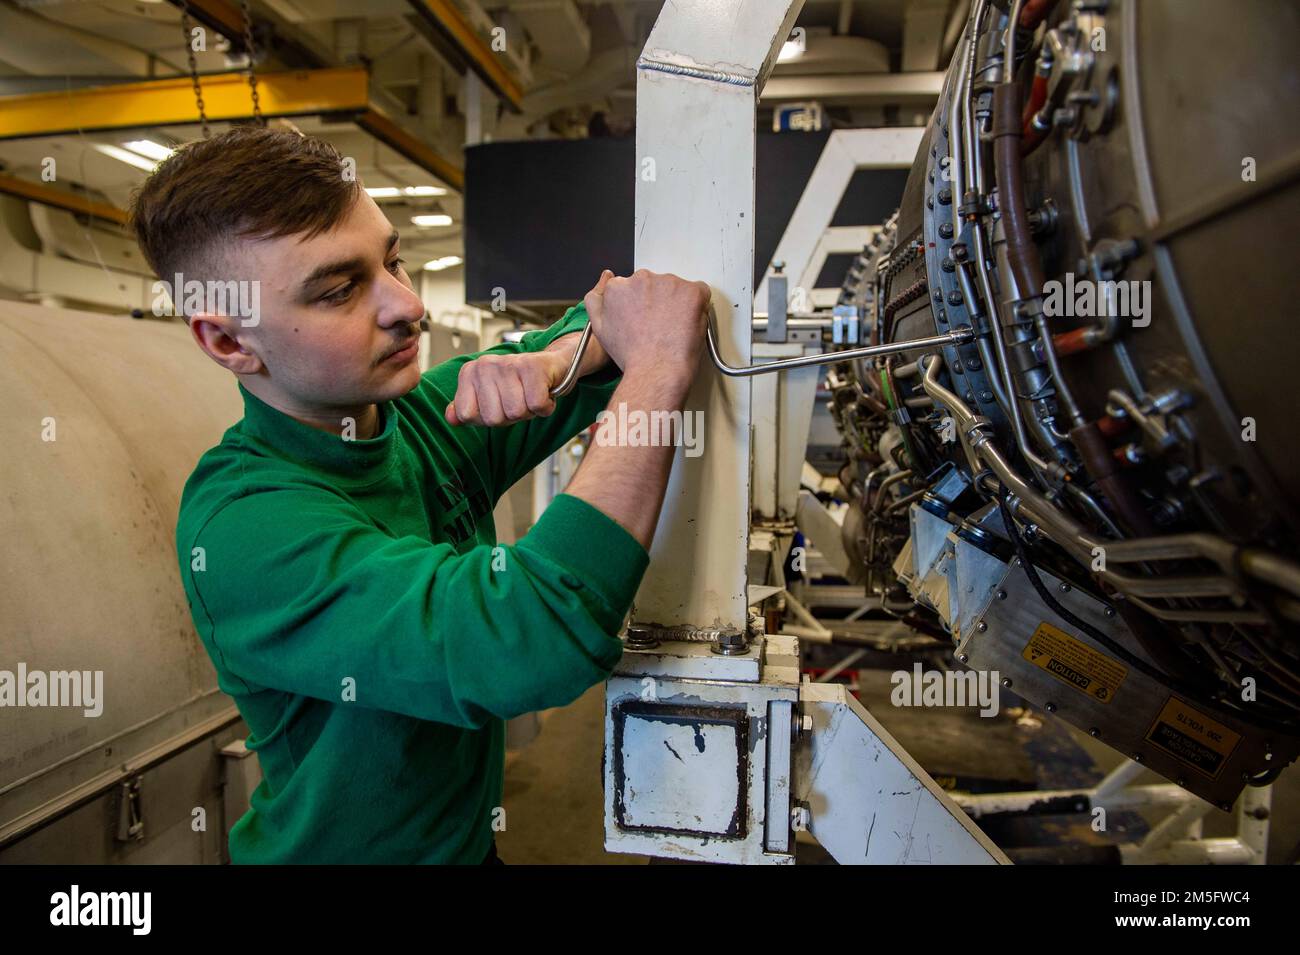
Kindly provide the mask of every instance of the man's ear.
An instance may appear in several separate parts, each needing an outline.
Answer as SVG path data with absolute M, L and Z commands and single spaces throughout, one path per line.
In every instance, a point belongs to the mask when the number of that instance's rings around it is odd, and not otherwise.
M 197 313 L 189 317 L 189 326 L 192 336 L 201 349 L 220 365 L 238 375 L 255 374 L 263 370 L 264 365 L 260 357 L 247 343 L 241 344 L 237 337 L 245 333 L 238 320 L 224 315 L 208 313 Z

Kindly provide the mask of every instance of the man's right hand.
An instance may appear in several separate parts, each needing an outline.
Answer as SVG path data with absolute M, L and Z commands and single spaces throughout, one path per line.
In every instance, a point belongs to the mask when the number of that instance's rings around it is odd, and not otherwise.
M 605 350 L 626 375 L 644 372 L 688 383 L 694 378 L 705 338 L 706 316 L 712 291 L 706 283 L 687 280 L 672 274 L 661 274 L 642 269 L 627 277 L 617 277 L 606 269 L 597 285 L 584 299 L 594 333 Z

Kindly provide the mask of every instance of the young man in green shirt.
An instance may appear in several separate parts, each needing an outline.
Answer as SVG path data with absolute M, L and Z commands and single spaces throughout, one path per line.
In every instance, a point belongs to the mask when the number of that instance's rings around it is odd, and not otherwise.
M 227 692 L 245 719 L 265 777 L 229 838 L 233 862 L 480 862 L 494 858 L 492 824 L 501 802 L 505 719 L 569 702 L 607 676 L 622 652 L 617 635 L 645 569 L 673 455 L 672 447 L 593 445 L 568 488 L 516 545 L 496 548 L 491 508 L 513 484 L 590 423 L 608 403 L 646 412 L 679 410 L 700 360 L 708 286 L 642 271 L 627 279 L 604 273 L 595 289 L 549 329 L 419 372 L 415 345 L 424 308 L 400 262 L 397 234 L 330 145 L 286 131 L 247 127 L 184 148 L 160 166 L 135 199 L 132 222 L 145 256 L 180 304 L 191 282 L 242 282 L 255 309 L 185 309 L 195 343 L 237 378 L 246 413 L 200 461 L 184 489 L 175 541 L 194 623 Z M 556 401 L 548 393 L 564 376 L 589 314 L 594 333 L 575 390 Z

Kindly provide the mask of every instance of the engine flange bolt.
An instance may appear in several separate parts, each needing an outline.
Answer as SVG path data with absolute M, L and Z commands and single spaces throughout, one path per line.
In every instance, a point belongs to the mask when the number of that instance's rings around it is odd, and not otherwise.
M 940 204 L 945 205 L 951 204 L 952 198 L 952 192 L 951 187 L 943 187 L 937 193 Z
M 951 239 L 953 235 L 953 227 L 951 223 L 944 222 L 940 224 L 938 228 L 938 232 L 941 238 L 947 239 Z
M 963 304 L 963 298 L 962 293 L 958 290 L 953 290 L 947 295 L 947 300 L 950 305 L 959 306 Z

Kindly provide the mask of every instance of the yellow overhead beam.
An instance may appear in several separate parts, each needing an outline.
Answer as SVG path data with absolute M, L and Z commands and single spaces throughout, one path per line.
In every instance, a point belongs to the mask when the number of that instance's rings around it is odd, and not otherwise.
M 72 133 L 192 123 L 199 121 L 193 87 L 189 76 L 60 91 L 0 97 L 0 140 Z M 368 76 L 364 68 L 343 68 L 263 74 L 257 79 L 261 110 L 267 117 L 362 111 L 368 107 Z M 251 119 L 252 105 L 247 75 L 240 72 L 200 75 L 202 93 L 209 122 Z
M 517 112 L 521 109 L 523 94 L 521 87 L 503 65 L 500 58 L 484 41 L 465 17 L 449 0 L 408 0 L 415 11 L 440 30 L 455 46 L 483 80 Z
M 45 185 L 0 174 L 0 193 L 11 195 L 31 201 L 67 210 L 74 213 L 83 214 L 121 225 L 126 223 L 128 216 L 126 211 L 110 204 L 97 202 L 86 197 Z
M 0 97 L 0 140 L 89 132 L 193 124 L 199 121 L 192 83 L 188 76 L 53 92 Z M 419 165 L 458 191 L 463 189 L 463 170 L 382 113 L 369 99 L 369 77 L 364 67 L 350 67 L 262 74 L 258 78 L 259 103 L 264 117 L 326 115 L 350 119 L 413 163 Z M 200 77 L 207 118 L 211 122 L 252 120 L 252 102 L 246 73 L 207 74 Z

